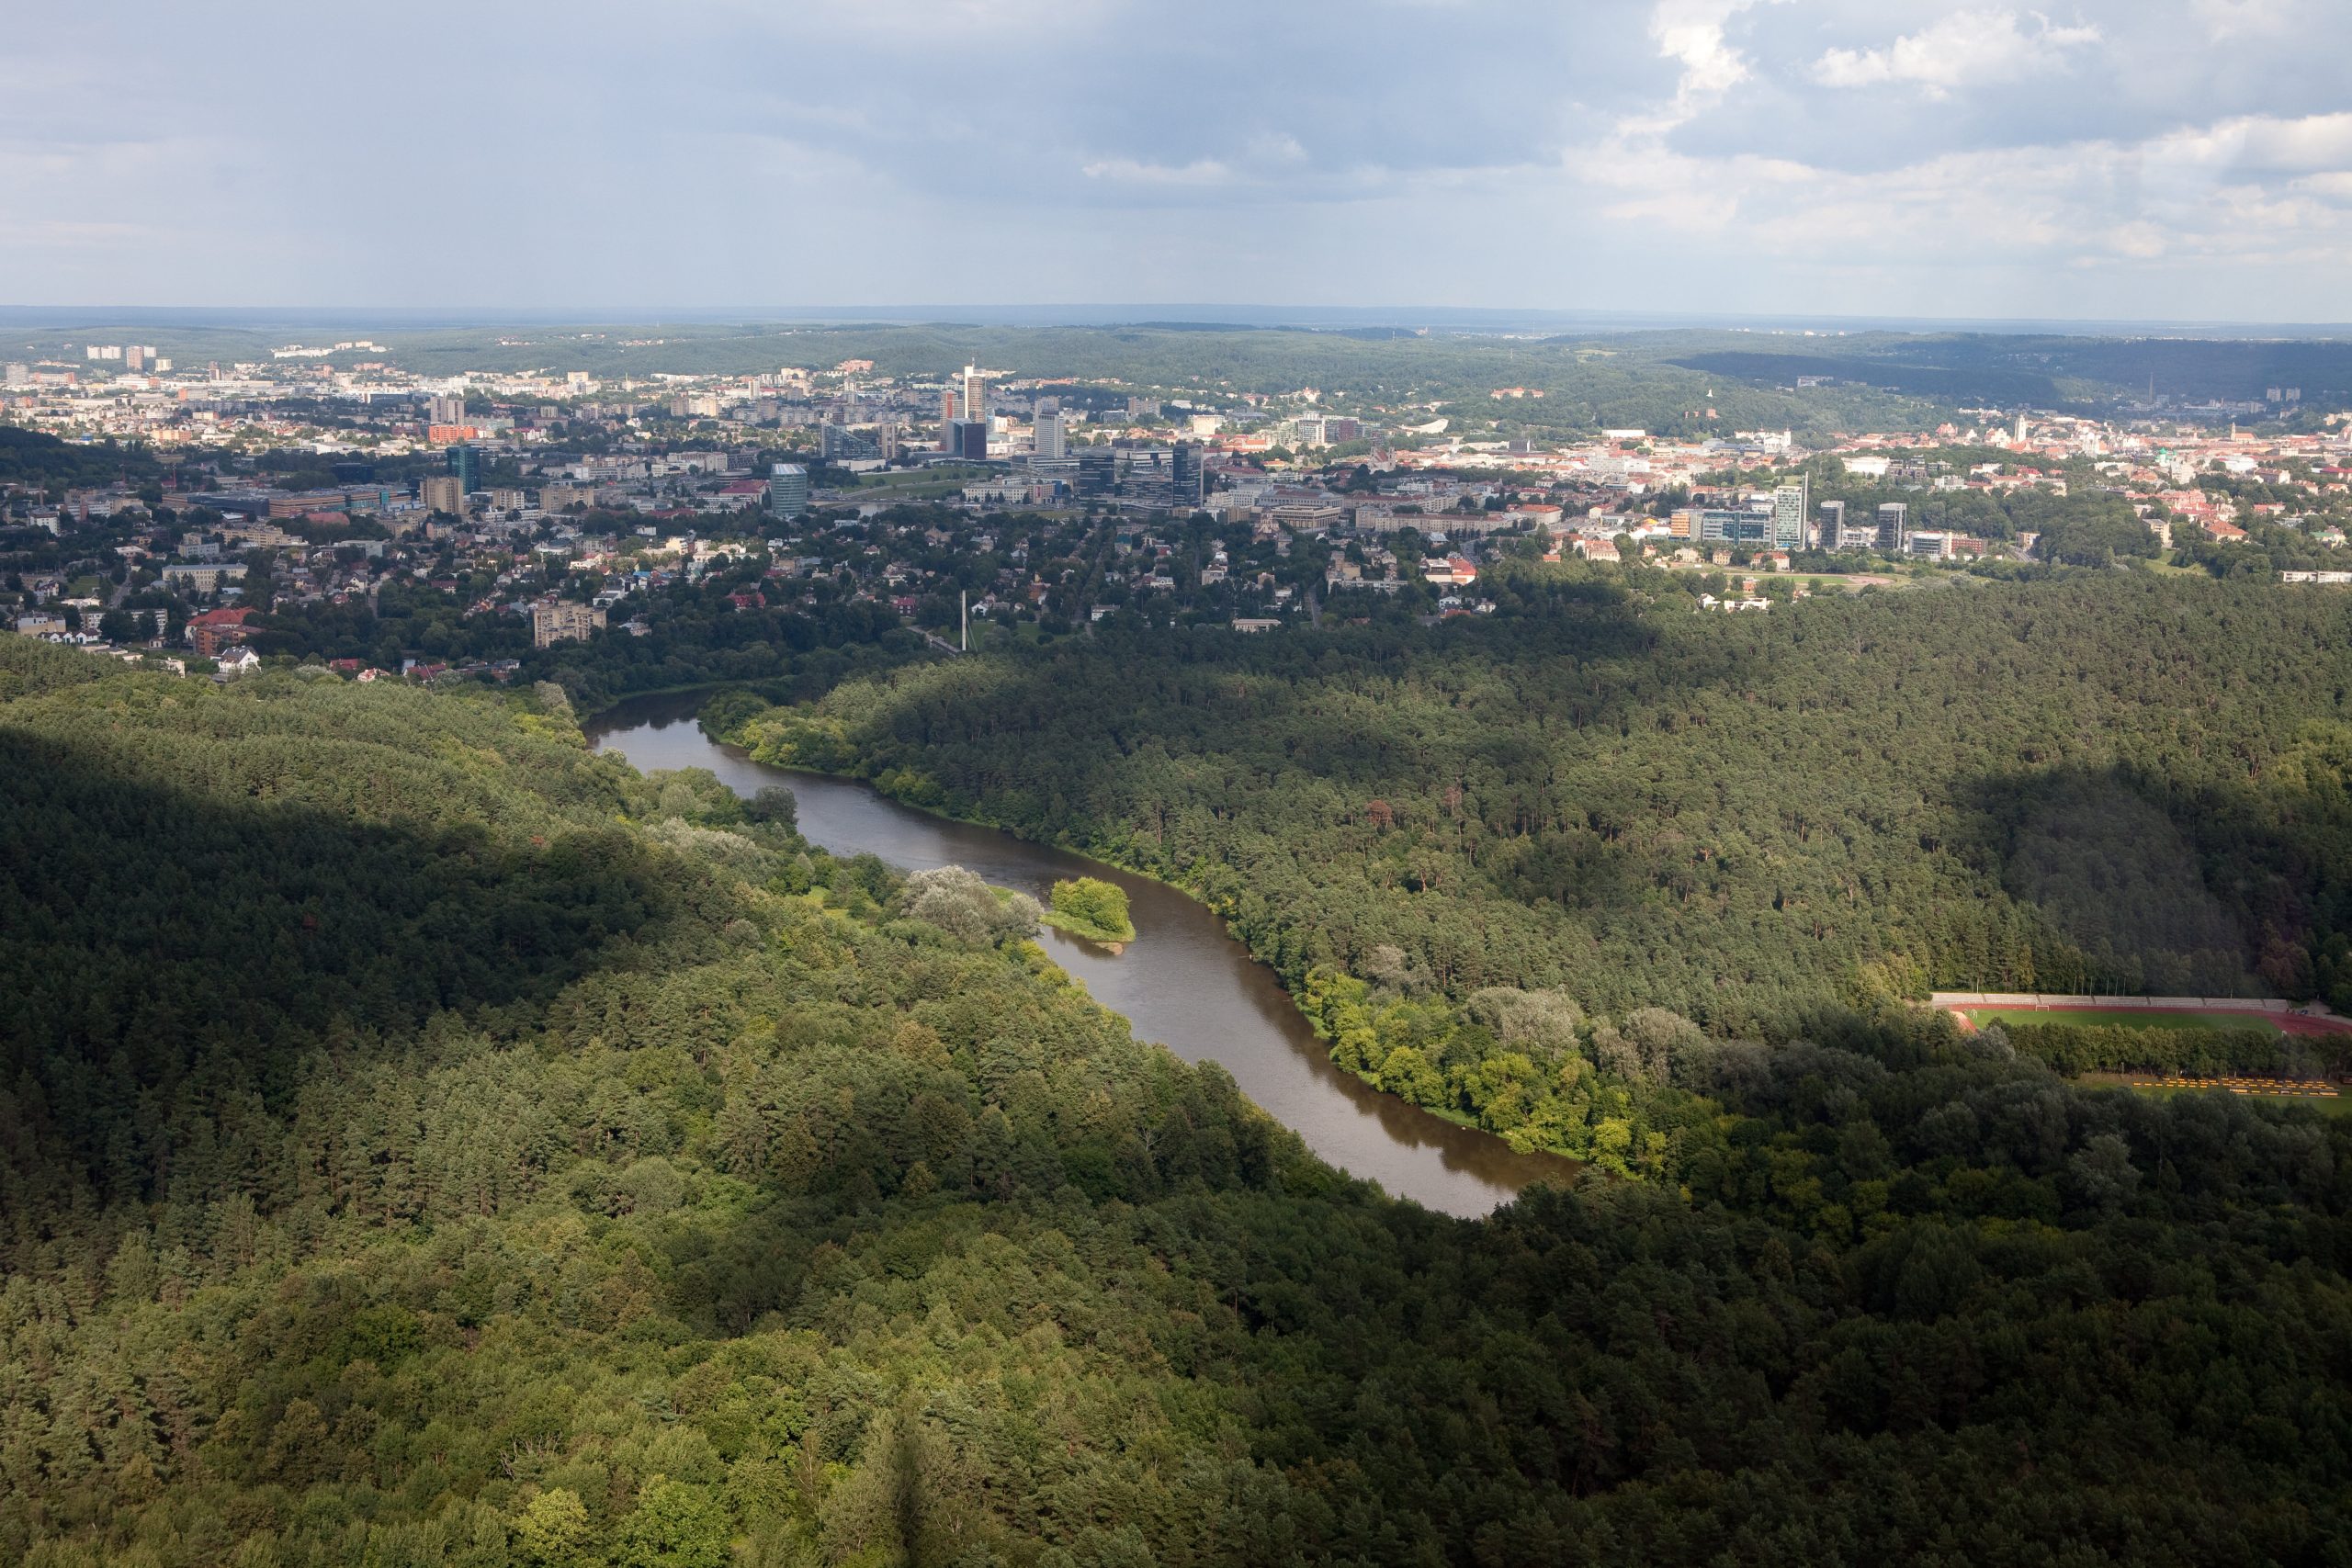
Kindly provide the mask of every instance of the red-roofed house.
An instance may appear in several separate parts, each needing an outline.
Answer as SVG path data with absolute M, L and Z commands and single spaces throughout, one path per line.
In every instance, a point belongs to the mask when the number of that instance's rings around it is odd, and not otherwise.
M 245 623 L 254 612 L 250 606 L 232 606 L 208 611 L 191 618 L 187 628 L 187 640 L 198 656 L 209 659 L 217 658 L 222 647 L 243 642 L 249 632 Z

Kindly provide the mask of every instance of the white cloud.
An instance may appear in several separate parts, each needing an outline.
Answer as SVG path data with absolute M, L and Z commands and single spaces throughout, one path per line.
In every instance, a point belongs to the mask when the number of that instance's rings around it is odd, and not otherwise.
M 1700 158 L 1652 144 L 1581 166 L 1601 193 L 1604 217 L 1706 241 L 1736 241 L 1745 257 L 1799 263 L 1826 255 L 1856 266 L 1933 268 L 1954 274 L 2061 265 L 2094 273 L 2225 261 L 2256 276 L 2262 267 L 2304 264 L 2352 251 L 2352 215 L 2331 199 L 2352 195 L 2352 176 L 2340 166 L 2279 179 L 2282 164 L 2308 168 L 2331 156 L 2352 164 L 2352 115 L 2233 118 L 2137 141 L 2100 139 L 1936 155 L 1891 170 L 1857 173 L 1747 154 Z
M 2352 166 L 2352 112 L 2335 112 L 2289 119 L 2265 115 L 2241 117 L 2221 122 L 2206 131 L 2187 134 L 2176 139 L 2181 151 L 2205 157 L 2226 157 L 2236 166 L 2267 171 L 2328 172 Z
M 2352 202 L 2352 172 L 2330 172 L 2304 176 L 2291 182 L 2291 188 L 2314 195 L 2327 200 Z
M 1211 187 L 1230 184 L 1235 174 L 1226 163 L 1203 158 L 1179 166 L 1118 157 L 1091 160 L 1081 166 L 1081 172 L 1091 179 L 1145 186 L 1185 187 Z
M 2241 36 L 2269 36 L 2289 30 L 2296 21 L 2281 0 L 2192 0 L 2193 9 L 2205 23 L 2211 37 L 2217 40 Z
M 1730 17 L 1746 8 L 1749 0 L 1658 0 L 1650 23 L 1650 33 L 1662 55 L 1679 62 L 1683 69 L 1679 91 L 1690 95 L 1717 94 L 1729 89 L 1747 75 L 1747 66 L 1740 52 L 1726 42 L 1724 26 Z
M 1855 87 L 1900 83 L 1919 85 L 1930 97 L 1943 98 L 1954 88 L 1979 82 L 2002 80 L 2062 64 L 2068 51 L 2098 42 L 2102 35 L 2095 25 L 2057 26 L 2040 14 L 2031 15 L 2030 29 L 2013 9 L 1955 10 L 1916 33 L 1901 36 L 1886 48 L 1874 50 L 1828 49 L 1813 66 L 1815 80 L 1832 87 Z
M 1655 0 L 1647 31 L 1660 56 L 1679 63 L 1680 70 L 1671 109 L 1664 113 L 1634 116 L 1626 122 L 1627 130 L 1660 131 L 1686 122 L 1747 78 L 1750 71 L 1744 54 L 1725 38 L 1728 21 L 1755 6 L 1758 0 Z

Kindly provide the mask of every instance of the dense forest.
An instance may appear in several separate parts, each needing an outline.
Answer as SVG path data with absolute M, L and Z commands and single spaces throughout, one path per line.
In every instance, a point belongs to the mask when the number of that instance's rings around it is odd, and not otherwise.
M 127 446 L 111 440 L 85 445 L 67 442 L 47 434 L 0 423 L 0 486 L 21 485 L 62 491 L 69 487 L 151 479 L 160 470 L 152 454 L 141 446 Z
M 1915 333 L 1874 332 L 1832 337 L 1809 335 L 1781 348 L 1758 350 L 1754 333 L 1695 333 L 1642 334 L 1631 341 L 1678 364 L 1768 385 L 1790 383 L 1802 375 L 1965 403 L 1983 401 L 2049 408 L 2154 396 L 2189 404 L 2215 400 L 2260 400 L 2272 391 L 2293 387 L 2304 401 L 2330 406 L 2352 389 L 2352 344 L 2340 337 L 2239 339 L 2186 334 L 2113 336 L 1983 333 Z
M 386 670 L 399 670 L 407 656 L 432 661 L 514 660 L 526 681 L 548 680 L 562 685 L 578 706 L 593 712 L 633 694 L 704 685 L 729 684 L 755 688 L 792 701 L 815 697 L 851 672 L 888 667 L 919 652 L 922 641 L 897 615 L 870 603 L 832 601 L 810 607 L 775 605 L 739 611 L 729 595 L 763 585 L 758 565 L 662 587 L 648 594 L 644 636 L 613 626 L 582 639 L 534 647 L 529 620 L 514 615 L 475 615 L 468 596 L 393 581 L 370 599 L 285 604 L 254 620 L 251 645 L 261 654 L 318 660 L 356 659 Z
M 1805 1040 L 1764 1048 L 1635 1014 L 1606 1035 L 1565 1017 L 1560 998 L 1488 987 L 1482 1013 L 1566 1076 L 1644 1086 L 1661 1183 L 1590 1177 L 1471 1224 L 1394 1203 L 1318 1165 L 1211 1069 L 1136 1043 L 1043 959 L 1026 909 L 961 876 L 834 860 L 798 839 L 787 794 L 739 801 L 707 773 L 643 776 L 585 752 L 559 693 L 441 694 L 273 676 L 220 689 L 0 638 L 0 969 L 8 989 L 0 1108 L 0 1555 L 38 1564 L 1077 1563 L 2338 1561 L 2352 1450 L 2352 1299 L 2343 1285 L 2350 1124 L 2298 1110 L 2076 1091 L 2006 1042 L 1891 1005 L 1824 1013 Z
M 1666 1008 L 1717 1036 L 1792 1036 L 1828 1008 L 1946 987 L 2318 996 L 2352 1010 L 2352 638 L 2346 601 L 2256 583 L 2116 573 L 1819 597 L 1747 617 L 1704 616 L 1661 574 L 1527 566 L 1497 574 L 1490 621 L 1369 626 L 1282 638 L 1101 627 L 1091 639 L 983 660 L 936 662 L 845 685 L 814 707 L 763 712 L 749 700 L 722 704 L 710 721 L 766 760 L 862 773 L 899 797 L 1073 846 L 1196 891 L 1287 981 L 1349 1067 L 1417 1101 L 1588 1158 L 1596 1112 L 1481 1088 L 1486 1066 L 1512 1054 L 1470 1003 L 1487 987 L 1555 990 L 1603 1019 Z

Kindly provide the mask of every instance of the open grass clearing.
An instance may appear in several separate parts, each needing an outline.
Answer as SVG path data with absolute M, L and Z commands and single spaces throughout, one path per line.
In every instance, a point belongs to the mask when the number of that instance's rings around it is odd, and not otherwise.
M 2261 1012 L 2228 1010 L 2201 1011 L 2164 1010 L 1985 1007 L 1961 1010 L 1978 1028 L 1992 1022 L 2142 1028 L 2190 1029 L 2233 1029 L 2260 1028 L 2284 1033 L 2273 1017 Z

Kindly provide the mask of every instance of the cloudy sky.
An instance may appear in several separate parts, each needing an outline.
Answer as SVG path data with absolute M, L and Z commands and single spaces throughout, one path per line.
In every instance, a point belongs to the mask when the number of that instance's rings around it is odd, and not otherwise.
M 13 0 L 0 59 L 0 304 L 604 307 L 1142 302 L 1467 306 L 1702 312 L 2324 321 L 2352 319 L 2352 96 L 2345 89 L 2345 0 L 2087 0 L 2048 7 L 1900 0 L 669 0 L 338 5 Z

